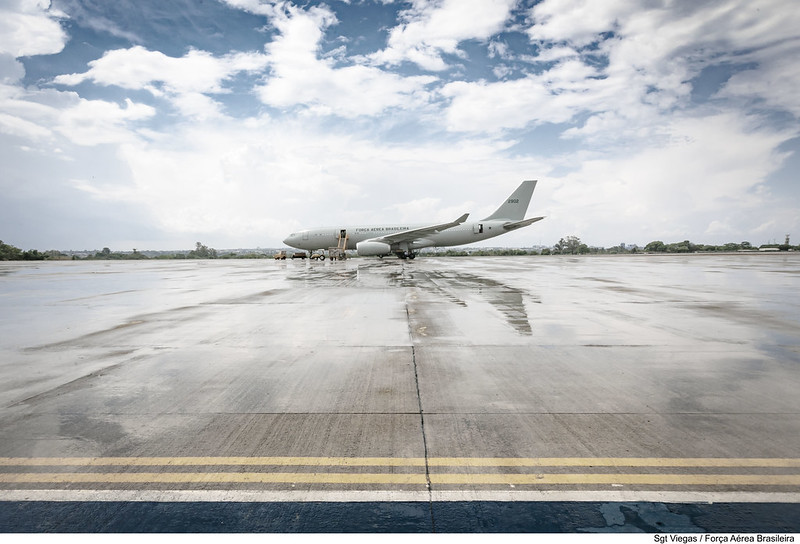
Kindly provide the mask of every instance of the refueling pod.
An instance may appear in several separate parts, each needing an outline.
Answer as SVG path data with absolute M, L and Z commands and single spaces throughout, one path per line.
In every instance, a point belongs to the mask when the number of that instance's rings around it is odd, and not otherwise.
M 369 240 L 357 243 L 356 248 L 359 256 L 386 256 L 391 254 L 391 245 L 382 242 Z

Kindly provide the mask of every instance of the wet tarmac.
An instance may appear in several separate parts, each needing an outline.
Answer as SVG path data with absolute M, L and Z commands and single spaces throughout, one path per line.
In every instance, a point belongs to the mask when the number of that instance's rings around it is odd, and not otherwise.
M 800 516 L 800 254 L 705 256 L 419 258 L 413 261 L 358 259 L 341 262 L 216 261 L 0 263 L 0 531 L 126 530 L 132 508 L 151 521 L 136 531 L 213 530 L 186 512 L 216 512 L 223 531 L 235 519 L 253 522 L 230 530 L 421 531 L 524 531 L 687 530 L 798 531 Z

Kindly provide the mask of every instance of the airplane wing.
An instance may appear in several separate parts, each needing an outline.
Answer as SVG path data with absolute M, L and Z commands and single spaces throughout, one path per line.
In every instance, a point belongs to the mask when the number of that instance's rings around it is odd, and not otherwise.
M 543 215 L 542 217 L 537 217 L 523 220 L 519 221 L 509 222 L 502 225 L 503 229 L 510 231 L 527 226 L 533 223 L 544 219 Z
M 382 242 L 388 244 L 393 244 L 403 242 L 410 242 L 429 235 L 443 231 L 461 224 L 465 222 L 470 214 L 465 214 L 452 222 L 416 228 L 390 234 L 372 239 L 369 241 Z

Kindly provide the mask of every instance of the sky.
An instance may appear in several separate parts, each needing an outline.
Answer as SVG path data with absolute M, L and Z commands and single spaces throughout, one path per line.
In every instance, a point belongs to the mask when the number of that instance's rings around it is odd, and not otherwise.
M 705 244 L 782 242 L 788 232 L 800 241 L 800 13 L 794 0 L 411 0 L 338 0 L 298 2 L 263 0 L 0 0 L 0 240 L 24 249 L 192 249 L 197 241 L 216 248 L 278 247 L 289 232 L 317 226 L 448 222 L 468 211 L 474 220 L 488 216 L 524 179 L 539 179 L 528 213 L 546 220 L 483 244 L 514 247 L 547 246 L 570 234 L 593 246 L 689 240 Z

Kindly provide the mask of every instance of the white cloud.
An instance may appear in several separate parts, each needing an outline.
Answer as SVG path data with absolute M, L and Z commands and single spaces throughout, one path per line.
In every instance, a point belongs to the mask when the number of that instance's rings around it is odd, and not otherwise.
M 0 132 L 21 137 L 25 139 L 38 139 L 45 138 L 51 135 L 51 131 L 44 127 L 20 117 L 0 112 Z
M 13 85 L 18 83 L 25 75 L 25 70 L 23 64 L 17 60 L 10 54 L 0 52 L 0 85 Z
M 67 109 L 60 114 L 56 130 L 73 142 L 82 145 L 90 146 L 109 143 L 119 143 L 128 142 L 136 138 L 135 132 L 130 127 L 130 123 L 150 118 L 155 114 L 155 108 L 142 104 L 133 103 L 130 99 L 126 99 L 126 107 L 122 108 L 118 104 L 99 100 L 90 100 L 80 99 L 74 106 Z
M 562 177 L 549 205 L 553 208 L 553 223 L 560 225 L 565 233 L 591 233 L 598 238 L 589 242 L 609 244 L 609 233 L 634 231 L 631 241 L 649 241 L 653 239 L 681 240 L 706 234 L 715 238 L 705 240 L 720 242 L 733 231 L 724 232 L 720 225 L 736 225 L 736 233 L 749 237 L 763 221 L 764 213 L 783 215 L 792 204 L 780 202 L 761 189 L 768 176 L 779 168 L 786 155 L 774 151 L 790 134 L 752 126 L 748 120 L 734 114 L 720 114 L 702 118 L 676 117 L 665 130 L 672 138 L 626 153 L 588 159 L 578 158 L 576 170 Z
M 312 7 L 308 11 L 288 6 L 285 11 L 275 13 L 272 23 L 280 33 L 266 48 L 272 70 L 270 79 L 258 89 L 261 100 L 268 105 L 280 108 L 304 106 L 314 113 L 352 118 L 364 115 L 377 115 L 390 108 L 406 108 L 424 105 L 429 99 L 425 87 L 435 79 L 423 76 L 405 77 L 368 66 L 358 65 L 336 67 L 333 58 L 319 58 L 319 43 L 326 28 L 337 21 L 331 10 L 321 7 Z
M 737 231 L 724 221 L 714 220 L 708 226 L 704 233 L 704 234 L 716 237 L 723 235 L 728 236 L 737 234 Z
M 89 63 L 90 68 L 87 72 L 60 75 L 55 78 L 55 83 L 73 86 L 89 80 L 102 85 L 114 85 L 130 89 L 145 89 L 157 95 L 163 94 L 157 84 L 163 84 L 167 90 L 174 93 L 191 92 L 218 92 L 222 90 L 220 83 L 229 73 L 222 64 L 208 52 L 191 50 L 182 58 L 170 57 L 158 51 L 150 51 L 139 45 L 131 48 L 108 51 L 100 58 Z
M 800 109 L 800 96 L 795 92 L 800 79 L 800 69 L 794 60 L 800 52 L 796 29 L 800 27 L 800 11 L 789 9 L 785 1 L 773 0 L 758 8 L 746 1 L 655 5 L 649 2 L 571 0 L 567 2 L 546 0 L 530 9 L 531 25 L 527 33 L 540 48 L 537 56 L 518 56 L 518 60 L 531 62 L 532 71 L 518 80 L 497 82 L 455 81 L 444 86 L 441 93 L 452 101 L 446 111 L 447 128 L 454 131 L 493 132 L 541 124 L 574 121 L 581 115 L 592 115 L 584 127 L 569 128 L 565 136 L 599 139 L 642 137 L 664 134 L 662 117 L 693 108 L 690 82 L 704 67 L 724 63 L 754 63 L 756 68 L 734 75 L 717 97 L 741 99 L 757 106 L 761 102 L 796 114 Z
M 527 31 L 532 40 L 546 42 L 567 42 L 580 46 L 584 46 L 596 40 L 598 34 L 615 30 L 619 18 L 628 16 L 641 7 L 639 2 L 627 0 L 606 0 L 599 2 L 588 0 L 544 0 L 530 9 L 530 16 L 535 22 Z
M 222 116 L 222 112 L 219 103 L 203 93 L 197 92 L 187 92 L 176 96 L 173 101 L 175 106 L 183 116 L 200 120 L 203 120 Z
M 83 73 L 64 74 L 56 77 L 54 83 L 71 86 L 90 80 L 101 85 L 113 85 L 129 89 L 145 89 L 155 96 L 162 96 L 171 100 L 182 113 L 202 118 L 219 116 L 219 105 L 206 95 L 226 93 L 224 82 L 239 72 L 257 72 L 266 66 L 266 57 L 259 53 L 233 53 L 219 57 L 205 51 L 191 50 L 181 58 L 168 56 L 158 51 L 150 51 L 138 45 L 131 48 L 108 51 L 100 58 L 89 63 L 90 69 Z
M 800 39 L 777 44 L 766 51 L 759 51 L 758 58 L 759 68 L 751 69 L 733 75 L 726 84 L 716 96 L 720 98 L 742 99 L 748 101 L 761 101 L 769 107 L 788 111 L 796 117 L 800 117 L 800 95 L 797 91 L 800 87 L 800 63 L 796 59 L 800 58 Z
M 275 241 L 288 228 L 284 222 L 296 215 L 303 201 L 312 209 L 316 200 L 330 202 L 345 198 L 353 189 L 319 164 L 335 163 L 334 153 L 348 146 L 342 138 L 317 136 L 290 125 L 278 125 L 268 118 L 235 122 L 218 120 L 208 123 L 188 125 L 180 132 L 150 143 L 141 140 L 121 146 L 121 158 L 130 168 L 133 184 L 128 192 L 109 189 L 110 197 L 133 201 L 149 210 L 160 227 L 174 233 L 216 231 L 222 236 L 245 237 L 258 233 L 262 236 L 271 235 Z
M 593 109 L 610 93 L 607 80 L 589 79 L 597 74 L 595 69 L 575 60 L 567 60 L 556 65 L 550 70 L 541 74 L 528 76 L 524 78 L 490 83 L 483 81 L 473 82 L 459 81 L 445 84 L 440 92 L 452 101 L 446 111 L 447 129 L 454 131 L 483 132 L 495 132 L 511 128 L 522 128 L 532 123 L 559 123 L 568 121 L 584 109 Z
M 6 0 L 0 6 L 0 53 L 9 53 L 16 58 L 25 56 L 53 54 L 60 52 L 63 48 L 68 38 L 58 20 L 64 14 L 50 10 L 50 0 Z
M 525 59 L 530 62 L 543 62 L 543 63 L 560 61 L 566 58 L 577 58 L 581 55 L 573 48 L 564 46 L 553 45 L 553 46 L 543 48 L 538 51 L 535 57 L 526 56 Z
M 511 52 L 509 47 L 507 43 L 498 41 L 490 41 L 487 47 L 488 53 L 489 58 L 493 58 L 498 57 L 502 59 L 508 59 L 512 57 Z
M 276 11 L 276 4 L 281 4 L 281 0 L 221 0 L 226 4 L 234 8 L 243 10 L 258 15 L 273 16 Z
M 83 0 L 55 0 L 55 4 L 63 10 L 69 13 L 69 18 L 73 25 L 78 25 L 82 27 L 86 27 L 100 33 L 106 33 L 129 41 L 133 43 L 140 43 L 144 40 L 134 32 L 127 30 L 131 25 L 129 20 L 119 20 L 115 21 L 99 14 L 102 11 L 100 3 L 90 2 Z M 124 8 L 125 4 L 121 2 L 114 2 L 120 5 Z
M 36 144 L 37 149 L 51 149 L 60 136 L 71 142 L 83 146 L 93 146 L 98 144 L 127 142 L 137 138 L 136 124 L 155 116 L 155 108 L 126 99 L 124 107 L 115 102 L 81 99 L 77 93 L 52 90 L 24 89 L 20 87 L 0 85 L 0 132 L 13 135 Z
M 462 54 L 458 48 L 460 42 L 472 39 L 487 40 L 503 29 L 517 0 L 413 0 L 411 8 L 402 14 L 404 22 L 390 30 L 387 47 L 371 55 L 371 59 L 378 64 L 397 65 L 405 61 L 411 62 L 426 70 L 433 71 L 445 70 L 448 66 L 442 57 L 443 54 Z
M 90 62 L 87 72 L 60 75 L 55 78 L 55 83 L 73 86 L 86 81 L 132 89 L 143 89 L 170 100 L 184 115 L 201 119 L 221 116 L 219 104 L 206 95 L 226 93 L 225 81 L 240 72 L 260 72 L 270 68 L 266 83 L 256 88 L 255 92 L 265 104 L 279 108 L 303 107 L 314 114 L 350 117 L 376 115 L 390 108 L 406 108 L 424 105 L 430 100 L 426 88 L 435 78 L 425 76 L 405 77 L 369 66 L 357 65 L 335 67 L 337 55 L 319 58 L 320 41 L 326 28 L 336 22 L 336 17 L 326 6 L 314 7 L 304 10 L 289 4 L 274 5 L 255 2 L 233 2 L 233 6 L 257 13 L 268 15 L 279 34 L 265 46 L 266 53 L 233 53 L 217 57 L 206 51 L 192 50 L 180 58 L 170 57 L 158 51 L 151 51 L 140 46 L 106 52 L 101 58 Z
M 45 141 L 53 135 L 51 128 L 56 122 L 59 114 L 58 108 L 45 104 L 52 94 L 47 92 L 25 90 L 16 85 L 0 85 L 0 132 L 13 135 L 28 141 Z

